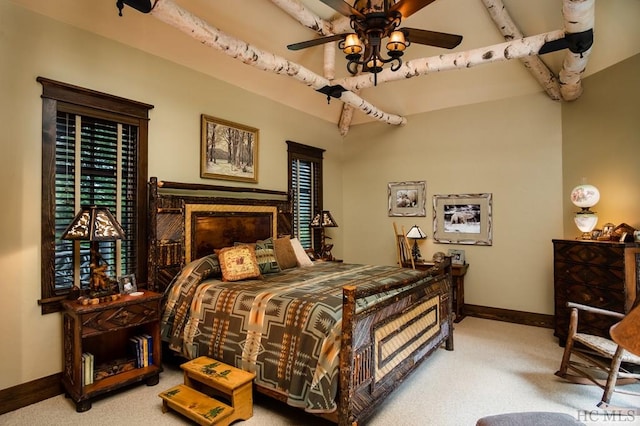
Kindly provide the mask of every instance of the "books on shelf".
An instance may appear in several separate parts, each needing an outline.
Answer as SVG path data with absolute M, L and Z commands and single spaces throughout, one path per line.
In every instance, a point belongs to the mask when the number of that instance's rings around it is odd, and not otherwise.
M 82 353 L 82 385 L 85 386 L 94 383 L 94 376 L 93 372 L 94 368 L 94 355 L 88 352 Z
M 153 364 L 153 338 L 148 334 L 142 334 L 140 335 L 134 336 L 129 339 L 129 343 L 133 357 L 134 355 L 136 368 L 142 368 Z

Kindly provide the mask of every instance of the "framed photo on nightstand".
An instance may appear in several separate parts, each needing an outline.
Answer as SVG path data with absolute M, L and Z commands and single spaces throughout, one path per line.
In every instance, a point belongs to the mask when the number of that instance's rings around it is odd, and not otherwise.
M 451 263 L 455 265 L 464 265 L 465 263 L 465 254 L 464 250 L 456 249 L 448 249 L 448 254 L 451 258 Z
M 121 294 L 129 294 L 137 292 L 137 287 L 134 273 L 129 275 L 125 275 L 118 277 L 118 282 L 119 290 Z

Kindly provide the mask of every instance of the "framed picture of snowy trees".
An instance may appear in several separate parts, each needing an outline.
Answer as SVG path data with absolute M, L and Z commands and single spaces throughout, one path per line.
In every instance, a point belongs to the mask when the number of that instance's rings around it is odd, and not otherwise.
M 433 240 L 438 243 L 461 244 L 492 245 L 492 194 L 488 193 L 480 194 L 461 194 L 433 195 Z
M 230 180 L 254 183 L 258 183 L 258 155 L 259 129 L 201 114 L 201 178 Z

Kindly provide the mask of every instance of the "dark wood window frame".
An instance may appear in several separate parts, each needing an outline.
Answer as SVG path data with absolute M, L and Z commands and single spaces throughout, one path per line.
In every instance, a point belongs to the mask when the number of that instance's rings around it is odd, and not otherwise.
M 298 199 L 293 183 L 293 161 L 300 160 L 312 162 L 315 164 L 314 171 L 315 175 L 313 184 L 314 188 L 313 199 L 312 214 L 319 212 L 323 209 L 323 154 L 326 150 L 291 141 L 287 141 L 288 151 L 288 190 L 292 197 L 292 202 L 293 214 L 295 217 Z M 312 248 L 316 250 L 320 245 L 321 234 L 318 228 L 312 230 Z M 296 218 L 292 216 L 292 225 L 293 235 L 297 237 L 299 229 L 295 226 L 300 226 L 297 222 Z
M 38 302 L 43 314 L 61 311 L 61 301 L 68 296 L 55 290 L 55 207 L 56 199 L 55 190 L 56 126 L 58 108 L 72 109 L 78 114 L 114 120 L 122 120 L 136 125 L 138 129 L 136 202 L 137 206 L 137 228 L 135 234 L 137 260 L 135 273 L 139 283 L 143 288 L 147 274 L 147 226 L 148 131 L 149 112 L 154 106 L 52 80 L 40 76 L 36 79 L 42 86 L 42 206 L 41 229 L 42 238 L 41 271 L 41 298 Z

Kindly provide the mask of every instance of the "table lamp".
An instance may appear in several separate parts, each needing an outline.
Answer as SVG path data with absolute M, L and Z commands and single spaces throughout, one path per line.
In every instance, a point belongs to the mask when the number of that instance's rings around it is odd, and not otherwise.
M 412 251 L 412 255 L 415 263 L 421 258 L 421 254 L 417 242 L 418 240 L 427 238 L 427 235 L 422 231 L 418 225 L 414 225 L 409 231 L 406 236 L 410 239 L 414 240 Z
M 321 213 L 317 213 L 310 224 L 311 228 L 321 228 L 321 249 L 318 257 L 324 260 L 334 260 L 331 251 L 333 245 L 327 245 L 326 242 L 325 229 L 327 227 L 338 227 L 338 225 L 328 210 L 323 210 Z
M 111 213 L 106 207 L 99 207 L 93 205 L 89 206 L 82 206 L 81 209 L 63 233 L 61 239 L 68 240 L 91 241 L 90 256 L 90 290 L 96 292 L 109 290 L 110 279 L 106 276 L 105 271 L 106 267 L 108 266 L 100 254 L 99 247 L 99 241 L 114 241 L 125 238 L 124 232 L 121 226 Z
M 591 239 L 591 232 L 595 227 L 599 218 L 596 213 L 589 209 L 598 203 L 600 196 L 599 190 L 595 186 L 584 183 L 577 186 L 571 191 L 571 200 L 574 205 L 581 208 L 581 211 L 577 212 L 574 217 L 575 224 L 582 233 L 581 239 Z

